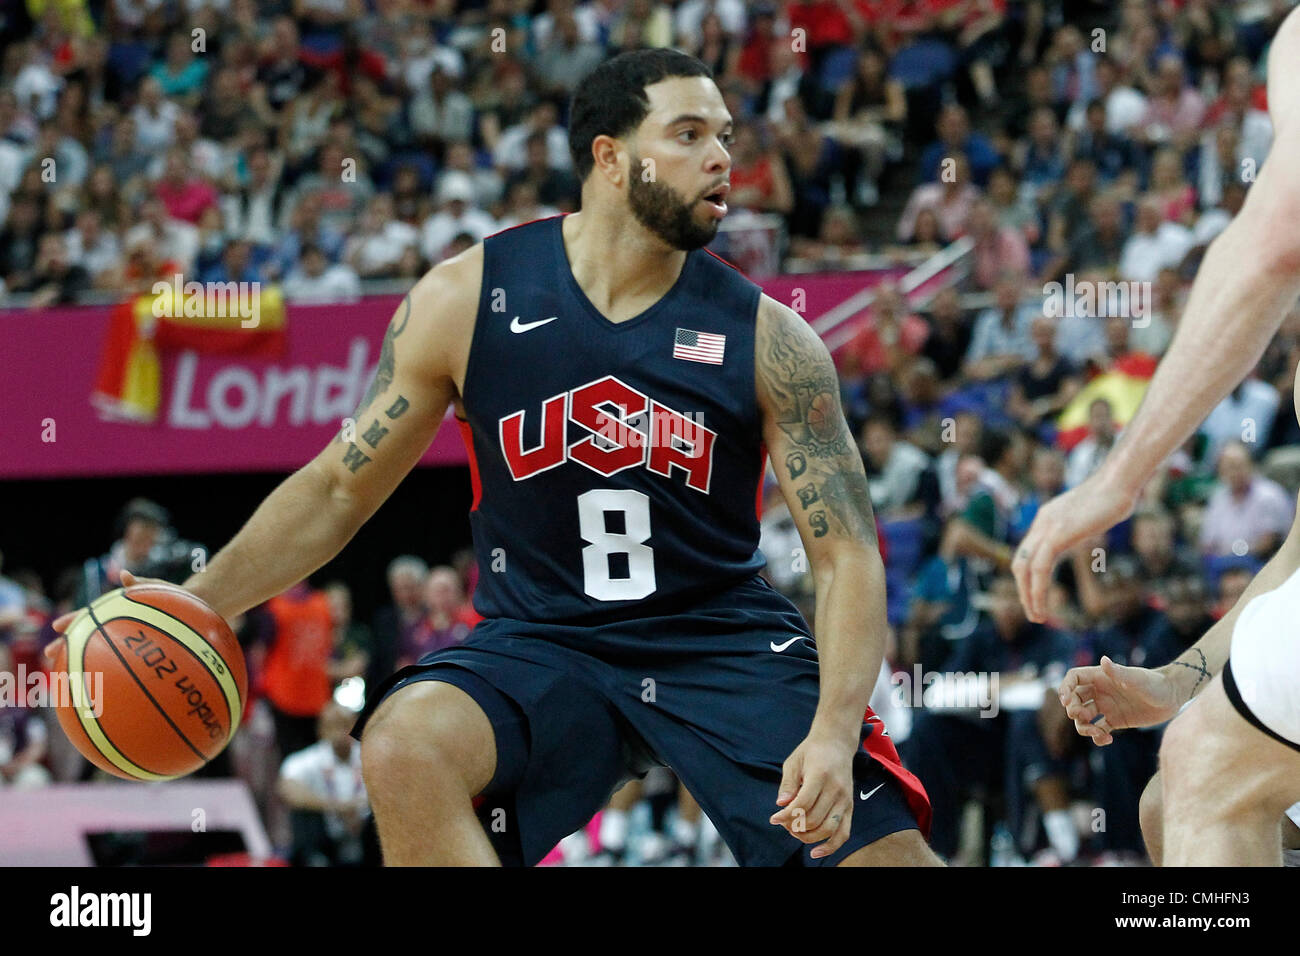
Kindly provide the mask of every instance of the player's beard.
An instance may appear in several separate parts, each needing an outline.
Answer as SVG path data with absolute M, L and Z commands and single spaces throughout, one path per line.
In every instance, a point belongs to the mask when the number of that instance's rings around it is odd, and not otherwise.
M 629 167 L 634 171 L 629 184 L 629 202 L 631 210 L 638 222 L 673 248 L 689 251 L 704 247 L 717 235 L 719 220 L 710 218 L 707 224 L 700 224 L 694 211 L 699 199 L 687 203 L 676 190 L 669 186 L 653 180 L 647 182 L 638 171 L 642 169 L 641 159 L 633 156 Z

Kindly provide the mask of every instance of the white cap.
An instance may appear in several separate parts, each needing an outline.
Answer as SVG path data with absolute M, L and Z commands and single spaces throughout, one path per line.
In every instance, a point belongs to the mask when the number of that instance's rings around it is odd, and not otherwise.
M 439 198 L 441 202 L 460 200 L 471 204 L 475 198 L 475 190 L 473 181 L 469 174 L 459 170 L 449 170 L 443 174 L 439 186 Z

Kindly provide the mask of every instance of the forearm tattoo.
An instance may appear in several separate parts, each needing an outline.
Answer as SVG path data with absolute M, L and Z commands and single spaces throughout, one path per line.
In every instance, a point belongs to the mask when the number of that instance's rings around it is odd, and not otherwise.
M 1198 673 L 1197 680 L 1192 689 L 1188 699 L 1194 697 L 1197 690 L 1203 681 L 1208 680 L 1212 677 L 1207 668 L 1207 661 L 1205 656 L 1199 648 L 1194 647 L 1189 650 L 1194 652 L 1199 656 L 1200 660 L 1199 664 L 1190 663 L 1180 660 L 1176 660 L 1172 662 L 1177 665 L 1186 667 Z
M 833 365 L 811 328 L 798 326 L 784 316 L 775 316 L 761 326 L 756 347 L 756 371 L 774 420 L 791 442 L 784 461 L 773 465 L 785 468 L 787 477 L 794 483 L 798 506 L 803 511 L 816 538 L 831 534 L 876 544 L 875 522 L 863 466 L 840 405 L 838 379 Z
M 388 391 L 396 377 L 395 340 L 407 327 L 411 309 L 409 294 L 403 301 L 403 312 L 392 320 L 385 334 L 375 375 L 353 416 L 357 429 L 361 428 L 362 414 L 367 413 L 375 399 Z M 343 462 L 354 474 L 372 459 L 367 452 L 375 449 L 390 430 L 387 423 L 396 420 L 409 409 L 409 400 L 398 394 L 381 413 L 377 413 L 361 433 L 359 441 L 346 441 Z

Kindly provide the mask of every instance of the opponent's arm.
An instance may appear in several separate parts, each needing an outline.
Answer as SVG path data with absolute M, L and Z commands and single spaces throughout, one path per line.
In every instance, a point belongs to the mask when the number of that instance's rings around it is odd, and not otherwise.
M 1293 71 L 1300 54 L 1300 15 L 1292 13 L 1282 25 L 1271 47 L 1268 94 L 1276 138 L 1240 212 L 1209 246 L 1173 340 L 1158 367 L 1139 408 L 1100 468 L 1107 478 L 1135 495 L 1157 467 L 1191 435 L 1210 412 L 1253 368 L 1300 292 L 1300 170 L 1294 160 L 1300 147 L 1300 80 Z
M 764 295 L 758 311 L 756 346 L 756 378 L 766 447 L 797 527 L 814 577 L 816 606 L 815 629 L 821 668 L 821 691 L 812 729 L 851 741 L 856 748 L 867 704 L 880 670 L 886 641 L 885 581 L 864 467 L 841 410 L 837 374 L 825 345 L 801 316 Z
M 228 618 L 243 612 L 307 577 L 338 553 L 420 459 L 435 435 L 455 391 L 450 366 L 448 345 L 452 323 L 475 310 L 479 288 L 463 261 L 449 260 L 425 274 L 395 311 L 384 338 L 375 377 L 354 415 L 354 428 L 345 427 L 323 451 L 272 491 L 231 541 L 210 560 L 205 570 L 190 577 L 183 585 Z

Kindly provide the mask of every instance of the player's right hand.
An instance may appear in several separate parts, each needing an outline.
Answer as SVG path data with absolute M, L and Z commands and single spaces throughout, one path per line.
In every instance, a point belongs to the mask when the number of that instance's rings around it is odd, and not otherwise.
M 1025 613 L 1029 620 L 1041 623 L 1047 614 L 1047 594 L 1056 562 L 1065 552 L 1090 536 L 1104 532 L 1130 514 L 1136 504 L 1136 495 L 1130 495 L 1103 471 L 1097 471 L 1073 489 L 1051 500 L 1039 508 L 1029 530 L 1017 548 L 1012 567 Z
M 52 629 L 57 633 L 62 634 L 71 623 L 85 608 L 80 608 L 75 611 L 69 612 L 55 619 L 51 624 Z M 158 579 L 140 578 L 127 571 L 123 570 L 120 575 L 122 587 L 128 587 L 140 584 L 161 583 L 168 583 Z M 44 650 L 45 657 L 51 664 L 55 661 L 59 647 L 64 641 L 64 637 L 59 637 L 47 645 Z
M 1173 682 L 1160 671 L 1117 664 L 1104 655 L 1099 665 L 1074 668 L 1067 672 L 1058 690 L 1058 697 L 1079 734 L 1091 738 L 1096 745 L 1103 746 L 1113 743 L 1113 732 L 1120 729 L 1155 725 L 1170 719 L 1176 714 L 1179 707 Z

